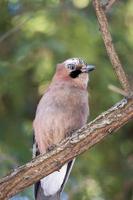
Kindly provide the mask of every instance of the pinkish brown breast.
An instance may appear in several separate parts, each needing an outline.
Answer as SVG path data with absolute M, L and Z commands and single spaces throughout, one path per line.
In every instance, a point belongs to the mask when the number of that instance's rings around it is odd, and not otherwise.
M 40 153 L 44 153 L 51 145 L 59 143 L 66 135 L 71 133 L 74 130 L 76 130 L 80 128 L 86 123 L 88 114 L 89 114 L 88 101 L 88 94 L 87 90 L 79 88 L 71 83 L 70 83 L 66 81 L 58 81 L 57 83 L 51 84 L 51 85 L 48 90 L 41 99 L 37 108 L 37 110 L 35 118 L 33 125 L 35 134 L 35 138 L 39 148 L 40 152 Z

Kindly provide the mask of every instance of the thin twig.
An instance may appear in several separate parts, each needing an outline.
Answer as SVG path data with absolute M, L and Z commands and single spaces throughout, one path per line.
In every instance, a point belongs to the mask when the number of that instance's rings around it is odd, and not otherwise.
M 26 19 L 21 22 L 17 25 L 5 33 L 0 37 L 0 43 L 4 41 L 6 39 L 11 35 L 20 30 L 20 28 L 31 18 L 27 18 L 29 19 Z
M 103 40 L 109 57 L 112 64 L 114 70 L 121 84 L 121 85 L 125 92 L 129 94 L 130 90 L 130 86 L 128 80 L 124 71 L 122 65 L 114 47 L 114 46 L 112 42 L 112 38 L 110 33 L 109 30 L 108 22 L 105 14 L 101 2 L 100 4 L 100 0 L 93 0 L 93 4 L 96 12 L 97 17 L 99 22 L 100 28 L 102 35 Z
M 104 6 L 105 13 L 106 12 L 108 12 L 113 5 L 116 1 L 117 0 L 108 0 L 107 4 Z
M 116 93 L 121 94 L 123 96 L 127 97 L 128 95 L 125 91 L 120 88 L 117 87 L 111 84 L 107 86 L 109 87 L 108 88 L 112 91 Z

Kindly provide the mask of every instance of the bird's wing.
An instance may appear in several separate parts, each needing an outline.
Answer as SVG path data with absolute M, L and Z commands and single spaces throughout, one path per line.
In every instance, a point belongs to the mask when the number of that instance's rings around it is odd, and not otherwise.
M 61 187 L 61 193 L 63 191 L 66 183 L 68 179 L 72 169 L 74 163 L 75 161 L 75 157 L 73 160 L 69 161 L 67 165 L 67 169 L 64 180 Z

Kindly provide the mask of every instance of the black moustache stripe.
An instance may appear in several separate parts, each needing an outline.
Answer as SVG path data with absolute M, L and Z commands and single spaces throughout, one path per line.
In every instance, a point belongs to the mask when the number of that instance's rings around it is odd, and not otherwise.
M 72 71 L 70 74 L 71 77 L 74 78 L 78 77 L 80 73 L 81 74 L 82 73 L 81 70 L 74 70 L 76 71 Z

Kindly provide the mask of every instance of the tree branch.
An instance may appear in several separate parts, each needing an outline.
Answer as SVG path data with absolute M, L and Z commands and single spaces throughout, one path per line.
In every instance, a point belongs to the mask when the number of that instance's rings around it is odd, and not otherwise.
M 105 13 L 106 12 L 108 12 L 113 5 L 116 1 L 117 0 L 108 0 L 107 4 L 104 6 Z
M 99 142 L 105 137 L 111 133 L 117 130 L 125 124 L 131 119 L 133 118 L 133 98 L 126 99 L 125 98 L 107 111 L 103 113 L 94 120 L 79 130 L 75 132 L 70 136 L 65 139 L 55 148 L 46 154 L 39 156 L 35 159 L 28 163 L 22 166 L 17 169 L 12 173 L 0 181 L 0 200 L 8 199 L 12 196 L 44 177 L 56 170 L 59 170 L 62 165 L 93 146 Z
M 116 131 L 125 124 L 131 119 L 133 118 L 133 98 L 129 97 L 131 98 L 126 98 L 121 101 L 115 105 L 107 111 L 103 113 L 94 120 L 77 131 L 70 136 L 65 139 L 52 150 L 46 154 L 38 156 L 38 157 L 25 165 L 20 167 L 6 177 L 2 178 L 0 182 L 0 200 L 8 199 L 17 193 L 21 191 L 54 171 L 60 169 L 62 165 L 93 146 L 99 142 L 105 137 L 114 131 Z M 100 26 L 105 46 L 109 57 L 114 69 L 121 84 L 126 94 L 130 92 L 130 87 L 126 76 L 117 54 L 113 45 L 111 35 L 109 31 L 107 19 L 103 10 L 102 6 L 98 0 L 93 0 L 94 5 Z
M 21 22 L 11 29 L 5 33 L 0 37 L 0 43 L 4 41 L 6 39 L 11 35 L 16 32 L 20 30 L 23 25 L 29 20 L 30 20 L 30 17 L 26 19 Z
M 114 70 L 121 84 L 121 85 L 125 92 L 129 94 L 131 92 L 130 87 L 128 80 L 124 71 L 121 63 L 115 49 L 113 44 L 112 42 L 112 38 L 110 33 L 109 30 L 108 22 L 106 16 L 102 7 L 102 3 L 101 5 L 100 0 L 93 0 L 93 3 L 96 13 L 99 23 L 102 36 L 106 49 Z
M 129 96 L 128 95 L 125 91 L 120 88 L 117 87 L 111 84 L 109 84 L 108 87 L 109 89 L 116 93 L 123 95 L 125 97 Z

